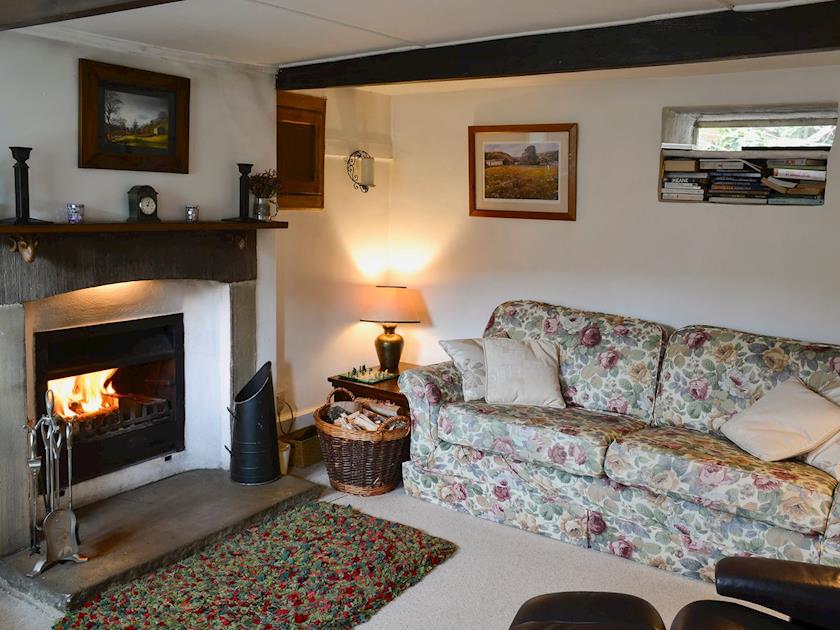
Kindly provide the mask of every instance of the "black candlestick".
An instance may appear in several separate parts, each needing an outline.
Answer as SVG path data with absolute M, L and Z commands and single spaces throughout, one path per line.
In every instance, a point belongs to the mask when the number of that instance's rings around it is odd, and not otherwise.
M 44 224 L 52 222 L 30 218 L 30 211 L 29 188 L 29 168 L 26 162 L 29 159 L 32 149 L 27 147 L 9 147 L 16 162 L 14 166 L 15 193 L 16 205 L 15 212 L 16 216 L 13 218 L 1 219 L 0 223 L 21 225 L 26 224 Z
M 223 221 L 234 222 L 258 222 L 257 219 L 250 217 L 249 209 L 250 193 L 249 176 L 254 164 L 242 163 L 237 164 L 240 174 L 239 216 L 234 218 L 223 219 Z

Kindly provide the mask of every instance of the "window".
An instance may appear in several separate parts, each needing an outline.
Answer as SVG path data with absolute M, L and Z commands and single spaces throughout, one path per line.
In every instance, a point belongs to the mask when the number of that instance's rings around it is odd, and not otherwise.
M 830 149 L 835 139 L 838 116 L 837 104 L 820 104 L 816 105 L 797 105 L 720 108 L 666 108 L 663 112 L 663 142 L 682 144 L 701 151 L 743 151 L 755 149 L 796 148 Z
M 805 148 L 827 148 L 832 146 L 836 132 L 836 121 L 823 120 L 811 121 L 803 120 L 794 122 L 788 121 L 706 121 L 699 119 L 696 126 L 696 146 L 697 150 L 722 151 L 738 151 L 756 148 L 783 148 L 788 147 Z

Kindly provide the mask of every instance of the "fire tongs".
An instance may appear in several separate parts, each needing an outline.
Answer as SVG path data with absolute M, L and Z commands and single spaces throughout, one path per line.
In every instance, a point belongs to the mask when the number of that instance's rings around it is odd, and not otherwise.
M 34 426 L 30 428 L 29 440 L 30 456 L 28 461 L 31 477 L 30 483 L 32 520 L 31 535 L 31 547 L 33 552 L 40 554 L 39 532 L 43 532 L 43 539 L 46 546 L 46 552 L 36 563 L 29 577 L 35 577 L 57 563 L 67 561 L 78 563 L 86 562 L 88 558 L 79 555 L 76 517 L 72 509 L 72 454 L 73 428 L 71 423 L 67 422 L 62 423 L 60 417 L 54 415 L 54 399 L 52 390 L 48 390 L 46 396 L 46 414 L 38 420 Z M 37 521 L 37 478 L 41 459 L 38 455 L 35 443 L 36 432 L 40 432 L 44 447 L 44 460 L 45 490 L 44 499 L 46 516 L 40 526 Z M 68 495 L 68 506 L 63 509 L 60 504 L 60 477 L 59 472 L 61 448 L 65 440 L 67 445 Z

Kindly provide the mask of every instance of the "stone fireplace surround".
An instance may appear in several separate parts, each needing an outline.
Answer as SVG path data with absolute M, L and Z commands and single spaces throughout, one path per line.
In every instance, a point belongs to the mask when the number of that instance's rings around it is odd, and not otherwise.
M 256 369 L 256 235 L 252 233 L 196 233 L 176 234 L 163 232 L 143 234 L 85 234 L 43 239 L 37 261 L 26 264 L 13 252 L 0 252 L 3 270 L 0 280 L 0 449 L 0 556 L 14 552 L 28 544 L 28 478 L 24 421 L 35 414 L 33 337 L 36 332 L 177 313 L 184 313 L 186 397 L 185 450 L 166 458 L 160 457 L 73 486 L 75 503 L 81 505 L 182 472 L 199 468 L 226 468 L 230 465 L 224 446 L 229 443 L 229 419 L 225 410 L 234 394 Z

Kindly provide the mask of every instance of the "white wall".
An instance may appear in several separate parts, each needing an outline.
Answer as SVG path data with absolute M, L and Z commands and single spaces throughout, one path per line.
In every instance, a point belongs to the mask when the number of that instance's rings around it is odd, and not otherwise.
M 69 200 L 86 204 L 87 221 L 121 221 L 127 217 L 127 190 L 135 184 L 149 184 L 159 192 L 159 214 L 163 220 L 182 220 L 184 204 L 199 203 L 203 220 L 209 220 L 238 215 L 238 162 L 252 162 L 257 170 L 275 167 L 275 98 L 273 75 L 233 64 L 186 62 L 160 58 L 152 53 L 117 52 L 4 31 L 0 35 L 0 194 L 0 217 L 14 215 L 13 161 L 8 146 L 19 145 L 33 147 L 30 165 L 31 210 L 34 217 L 64 222 L 64 206 Z M 77 168 L 78 66 L 79 57 L 187 77 L 191 79 L 190 144 L 190 174 L 174 174 Z M 276 353 L 276 277 L 273 261 L 277 244 L 286 241 L 288 232 L 273 231 L 258 237 L 258 361 L 274 360 Z
M 375 362 L 374 339 L 382 330 L 373 324 L 359 322 L 360 299 L 366 287 L 383 279 L 388 247 L 388 207 L 391 163 L 390 126 L 390 99 L 385 96 L 349 89 L 311 92 L 327 99 L 325 182 L 325 209 L 280 212 L 280 218 L 290 221 L 289 237 L 279 245 L 277 261 L 278 291 L 278 386 L 281 395 L 294 405 L 299 416 L 304 416 L 322 403 L 330 388 L 327 377 L 359 364 Z M 355 190 L 346 172 L 345 159 L 355 149 L 367 150 L 376 157 L 376 187 L 365 193 Z M 299 427 L 311 422 L 311 418 L 302 417 L 295 425 Z
M 546 85 L 512 87 L 504 80 L 483 83 L 490 89 L 430 92 L 429 88 L 392 97 L 394 160 L 391 176 L 390 219 L 390 263 L 396 278 L 422 290 L 431 317 L 423 327 L 402 327 L 407 340 L 405 359 L 425 362 L 445 359 L 437 339 L 480 335 L 493 306 L 506 299 L 526 298 L 647 318 L 674 326 L 705 323 L 840 344 L 840 246 L 840 164 L 833 157 L 825 207 L 740 206 L 660 203 L 656 199 L 661 116 L 663 106 L 840 101 L 840 66 L 825 67 L 707 75 L 701 66 L 697 76 L 661 76 L 641 71 L 616 79 L 615 73 L 559 76 Z M 542 122 L 579 122 L 577 222 L 564 222 L 468 217 L 467 127 L 471 125 Z

